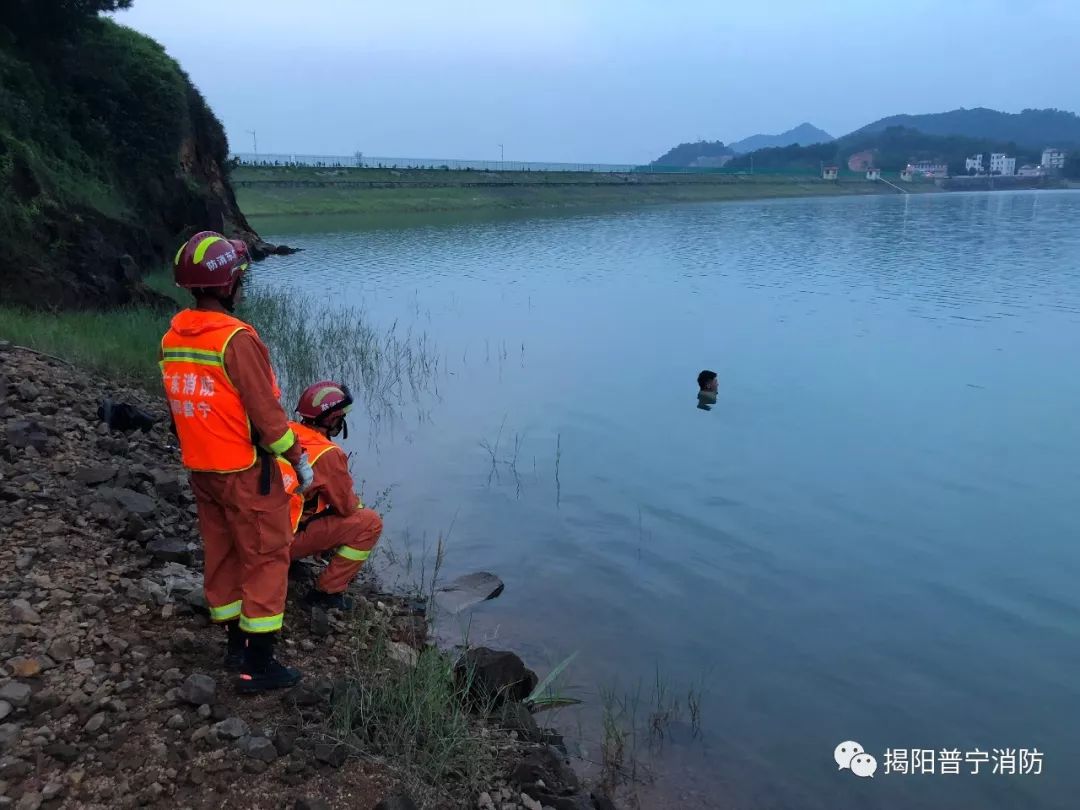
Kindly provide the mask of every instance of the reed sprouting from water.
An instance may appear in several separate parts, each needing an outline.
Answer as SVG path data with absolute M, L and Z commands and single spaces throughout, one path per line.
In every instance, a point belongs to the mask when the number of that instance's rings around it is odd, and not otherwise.
M 392 419 L 409 400 L 416 401 L 434 389 L 440 363 L 438 351 L 425 333 L 414 333 L 411 328 L 400 333 L 396 320 L 390 327 L 381 329 L 374 326 L 360 307 L 317 300 L 308 295 L 257 288 L 248 292 L 243 304 L 244 315 L 254 324 L 269 347 L 286 403 L 295 402 L 301 391 L 312 382 L 324 379 L 340 380 L 348 384 L 376 423 L 386 417 Z

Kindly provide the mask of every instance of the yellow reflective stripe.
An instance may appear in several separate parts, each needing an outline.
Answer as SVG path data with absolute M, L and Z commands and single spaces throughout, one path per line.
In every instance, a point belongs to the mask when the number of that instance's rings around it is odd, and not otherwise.
M 332 450 L 341 449 L 333 444 L 331 444 L 321 449 L 313 458 L 309 458 L 309 462 L 312 466 L 326 453 Z
M 283 613 L 267 617 L 251 618 L 241 614 L 239 628 L 245 632 L 254 633 L 275 632 L 281 629 L 283 622 Z
M 186 247 L 186 242 L 180 246 L 180 247 L 176 253 L 174 259 L 174 265 L 179 265 L 181 256 L 185 247 Z
M 295 434 L 290 427 L 282 437 L 266 447 L 273 453 L 279 456 L 293 446 L 296 440 Z
M 242 600 L 238 600 L 222 606 L 209 608 L 212 621 L 225 621 L 237 618 L 241 614 Z
M 214 367 L 223 367 L 223 363 L 219 360 L 215 360 L 198 357 L 180 356 L 175 357 L 166 357 L 165 360 L 175 362 L 181 362 Z
M 209 247 L 220 241 L 226 241 L 222 236 L 210 236 L 201 240 L 196 247 L 193 256 L 193 261 L 197 264 L 202 262 Z
M 175 348 L 173 349 L 164 349 L 162 353 L 162 361 L 185 362 L 220 367 L 224 367 L 223 356 L 217 352 L 188 348 Z
M 366 561 L 370 555 L 370 551 L 366 550 L 362 551 L 346 546 L 340 546 L 337 551 L 337 555 L 352 561 Z

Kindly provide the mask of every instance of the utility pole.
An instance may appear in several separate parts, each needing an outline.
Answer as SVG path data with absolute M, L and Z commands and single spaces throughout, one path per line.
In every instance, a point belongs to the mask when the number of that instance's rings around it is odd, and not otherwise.
M 258 155 L 256 135 L 256 131 L 254 130 L 245 131 L 252 136 L 253 142 L 253 149 L 256 156 Z
M 500 149 L 500 170 L 504 170 L 504 144 L 500 143 L 498 145 Z

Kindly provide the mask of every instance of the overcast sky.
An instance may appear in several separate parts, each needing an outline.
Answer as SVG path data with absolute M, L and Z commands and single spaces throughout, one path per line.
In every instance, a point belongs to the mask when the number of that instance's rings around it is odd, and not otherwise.
M 503 142 L 507 160 L 636 163 L 653 159 L 678 142 L 700 139 L 732 141 L 759 132 L 780 132 L 806 120 L 838 136 L 885 115 L 984 106 L 1014 112 L 1028 106 L 1080 110 L 1079 0 L 563 0 L 182 0 L 137 0 L 118 20 L 158 39 L 191 75 L 225 125 L 234 150 L 252 151 L 251 130 L 256 130 L 259 152 L 448 158 L 497 159 Z

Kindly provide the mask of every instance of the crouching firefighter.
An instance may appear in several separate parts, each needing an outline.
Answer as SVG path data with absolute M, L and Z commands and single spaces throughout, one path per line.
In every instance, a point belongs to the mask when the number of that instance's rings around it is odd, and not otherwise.
M 302 420 L 290 424 L 314 470 L 315 483 L 306 493 L 298 490 L 297 477 L 286 460 L 279 459 L 287 489 L 292 492 L 291 519 L 295 535 L 291 548 L 291 559 L 296 560 L 322 553 L 331 553 L 331 560 L 305 598 L 307 605 L 350 609 L 353 602 L 344 594 L 368 558 L 382 531 L 382 520 L 374 510 L 365 508 L 356 493 L 346 454 L 332 439 L 342 433 L 347 437 L 346 416 L 354 402 L 347 386 L 330 381 L 314 383 L 303 392 L 296 409 Z
M 302 673 L 279 663 L 272 654 L 275 636 L 282 627 L 292 535 L 290 502 L 274 456 L 284 456 L 294 469 L 300 493 L 313 483 L 313 472 L 278 400 L 280 394 L 266 347 L 252 327 L 232 315 L 250 261 L 245 243 L 205 231 L 191 238 L 175 255 L 174 274 L 177 285 L 192 291 L 196 306 L 177 313 L 162 340 L 160 366 L 184 465 L 189 469 L 205 556 L 205 593 L 212 620 L 227 628 L 225 669 L 241 673 L 237 691 L 248 693 L 290 687 L 299 681 Z

